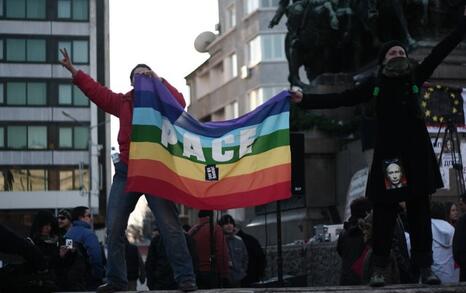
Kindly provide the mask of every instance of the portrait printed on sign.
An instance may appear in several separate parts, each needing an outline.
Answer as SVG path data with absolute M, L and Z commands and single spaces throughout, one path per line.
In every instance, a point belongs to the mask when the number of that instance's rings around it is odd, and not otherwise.
M 386 190 L 398 189 L 407 186 L 407 181 L 403 166 L 401 160 L 396 158 L 389 160 L 383 160 L 383 168 L 385 180 L 385 186 Z

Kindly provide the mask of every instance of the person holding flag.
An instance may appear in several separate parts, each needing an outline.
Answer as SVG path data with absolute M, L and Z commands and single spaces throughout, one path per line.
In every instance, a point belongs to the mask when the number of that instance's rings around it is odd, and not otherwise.
M 128 284 L 125 259 L 125 233 L 129 216 L 134 209 L 137 202 L 142 193 L 132 192 L 126 192 L 130 138 L 131 138 L 134 90 L 124 93 L 115 93 L 97 82 L 84 72 L 76 69 L 71 60 L 66 49 L 59 49 L 63 56 L 60 62 L 72 75 L 73 82 L 84 94 L 102 110 L 119 118 L 120 126 L 118 137 L 120 152 L 119 157 L 115 162 L 115 171 L 108 201 L 106 222 L 107 230 L 108 259 L 106 274 L 107 283 L 98 288 L 96 292 L 109 292 L 126 291 Z M 178 288 L 183 291 L 193 291 L 197 289 L 191 258 L 187 246 L 186 240 L 179 220 L 177 207 L 172 201 L 152 195 L 145 194 L 149 206 L 154 215 L 162 237 L 168 258 L 173 269 Z M 184 109 L 186 105 L 183 95 L 179 92 L 163 78 L 159 78 L 147 64 L 137 64 L 130 73 L 131 86 L 134 86 L 134 75 L 145 75 L 161 81 Z

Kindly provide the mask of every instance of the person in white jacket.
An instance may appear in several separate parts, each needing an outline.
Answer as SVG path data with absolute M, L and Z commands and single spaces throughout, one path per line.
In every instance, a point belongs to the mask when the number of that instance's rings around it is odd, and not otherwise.
M 442 282 L 442 284 L 447 283 L 459 283 L 459 268 L 456 268 L 453 256 L 452 246 L 455 229 L 451 224 L 446 221 L 446 216 L 447 214 L 445 204 L 438 202 L 432 202 L 431 207 L 431 219 L 433 242 L 432 241 L 433 263 L 431 268 L 434 273 Z

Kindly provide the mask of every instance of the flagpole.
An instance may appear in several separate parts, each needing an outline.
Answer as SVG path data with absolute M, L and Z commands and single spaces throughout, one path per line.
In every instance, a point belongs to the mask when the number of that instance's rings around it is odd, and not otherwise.
M 276 213 L 277 219 L 276 223 L 277 227 L 277 271 L 278 287 L 282 287 L 283 285 L 283 268 L 282 247 L 282 241 L 281 220 L 281 209 L 280 200 L 276 201 Z

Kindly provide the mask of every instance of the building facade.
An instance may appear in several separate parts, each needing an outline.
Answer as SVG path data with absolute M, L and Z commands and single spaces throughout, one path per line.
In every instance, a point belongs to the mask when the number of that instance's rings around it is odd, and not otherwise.
M 103 84 L 109 84 L 108 45 L 108 1 L 94 0 L 0 0 L 0 218 L 3 222 L 21 226 L 28 226 L 34 213 L 40 209 L 57 210 L 63 208 L 71 208 L 79 205 L 90 206 L 94 214 L 104 214 L 107 192 L 110 182 L 110 163 L 107 155 L 110 151 L 110 118 L 87 99 L 81 91 L 72 84 L 70 73 L 60 65 L 60 48 L 66 48 L 74 64 Z

